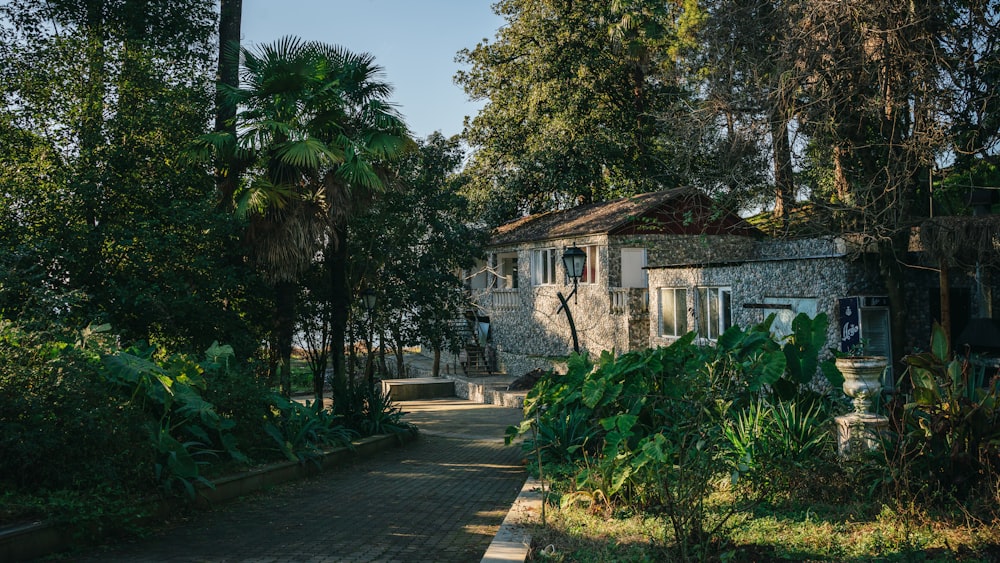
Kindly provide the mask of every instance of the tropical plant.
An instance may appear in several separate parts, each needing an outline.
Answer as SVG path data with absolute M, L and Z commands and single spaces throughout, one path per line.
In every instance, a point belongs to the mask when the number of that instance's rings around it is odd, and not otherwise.
M 283 395 L 290 396 L 290 361 L 294 331 L 297 286 L 301 276 L 325 247 L 327 262 L 342 257 L 347 245 L 345 222 L 354 195 L 384 191 L 384 184 L 376 170 L 376 162 L 399 153 L 406 141 L 405 127 L 393 108 L 384 100 L 391 88 L 376 78 L 380 71 L 369 54 L 354 54 L 343 48 L 288 37 L 256 49 L 242 48 L 241 86 L 218 85 L 227 101 L 239 107 L 236 119 L 238 133 L 220 131 L 200 137 L 192 152 L 204 161 L 216 155 L 235 163 L 248 174 L 243 186 L 237 190 L 237 212 L 250 218 L 247 238 L 255 261 L 260 264 L 275 290 L 275 328 L 271 338 L 278 357 L 279 378 Z M 342 344 L 349 291 L 345 282 L 338 283 L 346 265 L 343 260 L 329 269 L 334 294 L 333 349 Z
M 232 348 L 215 343 L 206 352 L 206 361 L 198 364 L 187 356 L 179 354 L 158 358 L 156 347 L 139 344 L 103 358 L 104 374 L 108 381 L 119 389 L 126 400 L 125 407 L 150 415 L 145 424 L 151 445 L 156 453 L 155 478 L 168 492 L 178 485 L 191 496 L 195 494 L 194 483 L 210 484 L 201 473 L 198 467 L 207 464 L 206 458 L 223 453 L 236 462 L 248 461 L 236 444 L 235 439 L 230 433 L 236 422 L 219 416 L 213 405 L 201 396 L 207 387 L 206 370 L 224 370 L 234 354 Z
M 998 383 L 995 379 L 986 380 L 982 366 L 976 367 L 966 358 L 953 356 L 946 333 L 940 325 L 935 324 L 932 333 L 930 350 L 906 356 L 907 375 L 912 386 L 912 400 L 894 411 L 894 421 L 900 434 L 889 459 L 902 464 L 908 473 L 900 478 L 917 490 L 930 486 L 929 492 L 955 494 L 963 498 L 991 480 L 991 475 L 1000 465 L 1000 411 Z
M 606 510 L 623 504 L 633 510 L 653 510 L 664 517 L 675 558 L 690 559 L 706 557 L 721 547 L 715 541 L 742 507 L 774 495 L 780 486 L 785 493 L 797 479 L 809 479 L 818 471 L 825 471 L 833 451 L 828 427 L 831 414 L 820 393 L 811 389 L 827 327 L 825 316 L 813 320 L 803 315 L 795 319 L 793 335 L 779 343 L 770 334 L 772 319 L 746 330 L 735 326 L 719 337 L 715 347 L 695 346 L 695 333 L 689 333 L 667 347 L 627 353 L 616 358 L 606 351 L 593 366 L 585 356 L 571 355 L 566 375 L 547 374 L 525 398 L 525 419 L 519 427 L 508 428 L 508 439 L 531 432 L 522 445 L 530 461 L 545 465 L 543 472 L 558 479 L 565 504 L 583 501 Z M 723 509 L 707 504 L 723 481 L 731 485 L 730 503 Z
M 352 429 L 364 436 L 383 434 L 401 434 L 415 431 L 415 426 L 402 420 L 405 414 L 399 406 L 394 404 L 381 386 L 358 385 L 350 388 L 347 398 L 348 404 L 342 406 L 340 412 L 345 412 L 346 423 Z
M 334 414 L 328 409 L 316 408 L 308 402 L 304 404 L 273 395 L 274 407 L 278 413 L 273 420 L 265 423 L 264 430 L 277 443 L 277 448 L 287 459 L 303 464 L 307 462 L 317 463 L 325 448 L 342 446 L 351 447 L 351 440 L 359 434 L 345 426 L 343 417 Z

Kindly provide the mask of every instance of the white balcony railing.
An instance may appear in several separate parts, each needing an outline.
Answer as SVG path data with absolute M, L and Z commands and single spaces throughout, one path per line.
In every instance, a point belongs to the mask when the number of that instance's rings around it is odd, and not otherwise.
M 511 289 L 495 289 L 491 292 L 492 302 L 492 306 L 494 310 L 514 310 L 518 308 L 520 304 L 518 289 L 515 288 Z
M 649 301 L 648 288 L 613 288 L 609 290 L 609 310 L 612 315 L 621 315 L 625 314 L 638 315 L 648 313 Z

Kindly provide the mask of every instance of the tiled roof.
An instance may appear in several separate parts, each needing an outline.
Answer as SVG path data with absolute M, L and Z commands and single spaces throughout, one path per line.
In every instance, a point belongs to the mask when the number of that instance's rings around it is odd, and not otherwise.
M 496 228 L 489 244 L 496 246 L 597 234 L 613 234 L 635 228 L 645 233 L 681 233 L 706 232 L 704 219 L 713 216 L 711 200 L 700 191 L 690 188 L 676 188 L 662 191 L 645 193 L 616 200 L 579 206 L 563 210 L 546 212 L 517 219 Z M 723 229 L 729 229 L 740 234 L 750 234 L 755 230 L 733 214 L 723 214 L 713 221 L 711 232 L 716 233 Z

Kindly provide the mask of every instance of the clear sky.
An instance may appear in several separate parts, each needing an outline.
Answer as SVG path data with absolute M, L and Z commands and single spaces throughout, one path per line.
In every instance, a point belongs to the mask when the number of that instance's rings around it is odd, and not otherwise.
M 452 79 L 460 66 L 455 60 L 456 53 L 463 48 L 472 48 L 484 38 L 491 40 L 504 20 L 492 13 L 491 0 L 243 0 L 242 39 L 244 46 L 272 42 L 287 35 L 343 46 L 352 52 L 369 52 L 384 70 L 384 79 L 394 86 L 393 99 L 416 138 L 424 137 L 437 130 L 449 137 L 460 132 L 465 115 L 475 115 L 482 103 L 470 102 L 464 92 Z

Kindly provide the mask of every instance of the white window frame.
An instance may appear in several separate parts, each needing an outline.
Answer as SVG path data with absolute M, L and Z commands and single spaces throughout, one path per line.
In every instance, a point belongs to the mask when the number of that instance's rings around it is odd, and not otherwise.
M 688 332 L 687 305 L 687 299 L 688 289 L 685 287 L 662 287 L 658 289 L 659 295 L 659 307 L 658 318 L 659 336 L 664 337 L 678 337 L 682 336 Z M 666 330 L 665 315 L 667 313 L 665 305 L 669 301 L 672 306 L 672 311 L 668 311 L 672 317 L 672 331 Z
M 557 252 L 555 248 L 545 248 L 543 249 L 533 249 L 531 255 L 531 278 L 533 286 L 539 286 L 552 285 L 556 283 L 556 274 Z
M 728 286 L 700 286 L 696 288 L 697 302 L 696 330 L 699 337 L 709 341 L 716 341 L 732 324 L 733 315 L 732 310 L 732 288 Z M 724 308 L 723 303 L 728 303 L 728 307 Z M 713 312 L 713 302 L 716 308 Z

